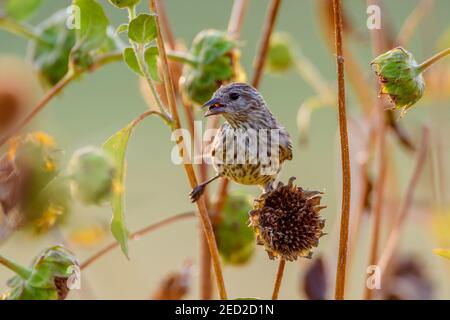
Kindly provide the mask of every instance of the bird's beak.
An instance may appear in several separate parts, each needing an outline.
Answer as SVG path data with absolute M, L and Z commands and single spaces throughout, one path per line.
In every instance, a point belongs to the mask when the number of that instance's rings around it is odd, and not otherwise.
M 209 107 L 207 108 L 209 108 L 207 112 L 205 113 L 205 117 L 212 116 L 210 115 L 215 115 L 223 113 L 225 110 L 225 106 L 219 102 L 219 99 L 215 98 L 213 98 L 205 103 L 202 107 L 203 108 Z

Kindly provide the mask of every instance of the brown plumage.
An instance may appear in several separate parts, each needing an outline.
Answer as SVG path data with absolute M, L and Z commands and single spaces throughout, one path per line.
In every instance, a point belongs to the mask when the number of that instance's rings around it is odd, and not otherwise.
M 266 191 L 271 189 L 273 181 L 277 178 L 284 161 L 292 159 L 292 144 L 287 130 L 277 122 L 260 93 L 250 85 L 243 83 L 232 83 L 218 89 L 213 96 L 203 107 L 210 107 L 205 116 L 216 115 L 222 115 L 225 121 L 218 131 L 212 144 L 211 151 L 212 164 L 217 173 L 215 177 L 199 185 L 191 192 L 190 197 L 193 202 L 198 200 L 207 184 L 220 177 L 224 177 L 241 184 L 250 185 L 259 185 Z

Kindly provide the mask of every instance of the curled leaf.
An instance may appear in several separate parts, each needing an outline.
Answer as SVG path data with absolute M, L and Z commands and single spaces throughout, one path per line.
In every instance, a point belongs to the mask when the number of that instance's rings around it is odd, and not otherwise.
M 107 39 L 107 30 L 109 21 L 104 12 L 103 7 L 94 0 L 73 0 L 73 4 L 79 8 L 80 8 L 80 27 L 76 31 L 77 39 L 75 57 L 76 62 L 78 65 L 85 66 L 85 64 L 89 64 L 88 56 L 90 52 L 97 49 L 102 46 Z

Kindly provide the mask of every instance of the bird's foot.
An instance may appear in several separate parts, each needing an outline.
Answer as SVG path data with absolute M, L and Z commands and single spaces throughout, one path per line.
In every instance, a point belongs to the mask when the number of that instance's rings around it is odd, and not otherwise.
M 205 186 L 204 184 L 200 184 L 192 190 L 189 196 L 192 203 L 193 203 L 197 202 L 200 197 L 201 197 L 205 190 Z

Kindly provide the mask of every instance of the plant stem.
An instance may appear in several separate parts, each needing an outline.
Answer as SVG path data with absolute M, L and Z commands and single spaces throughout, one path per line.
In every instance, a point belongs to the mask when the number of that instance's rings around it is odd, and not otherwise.
M 374 106 L 374 116 L 376 116 L 376 127 L 378 143 L 378 175 L 375 190 L 375 196 L 373 208 L 372 238 L 370 247 L 369 260 L 369 265 L 375 265 L 378 259 L 378 255 L 382 222 L 382 218 L 385 201 L 385 189 L 387 169 L 388 159 L 387 160 L 386 131 L 386 126 L 384 106 L 387 102 L 382 96 L 376 102 Z M 380 30 L 374 30 L 371 35 L 372 48 L 374 55 L 378 55 L 385 50 L 387 39 L 387 34 Z M 373 291 L 366 284 L 364 292 L 364 298 L 368 300 L 372 299 L 372 295 Z M 380 5 L 380 1 L 372 0 L 368 0 L 368 4 Z
M 207 246 L 207 242 L 202 233 L 201 246 L 201 270 L 201 295 L 202 299 L 210 299 L 212 294 L 211 277 L 211 258 L 208 251 L 206 253 Z M 231 14 L 229 20 L 227 32 L 229 36 L 235 39 L 239 39 L 244 17 L 249 0 L 234 0 Z M 213 225 L 214 225 L 221 215 L 222 207 L 226 194 L 219 193 L 218 199 L 212 210 L 210 210 L 210 198 L 207 190 L 206 189 L 204 195 L 207 206 L 210 211 L 210 218 Z M 208 167 L 206 162 L 202 161 L 199 168 L 200 178 L 203 182 L 208 180 Z M 219 125 L 219 116 L 207 118 L 207 129 L 216 129 Z M 191 108 L 193 106 L 186 106 L 186 102 L 184 102 L 186 114 L 192 113 Z M 225 191 L 228 185 L 228 179 L 222 179 L 221 188 L 225 185 Z M 202 143 L 201 138 L 198 144 Z
M 145 235 L 162 227 L 177 221 L 180 221 L 189 218 L 195 217 L 195 212 L 188 212 L 186 213 L 182 213 L 165 219 L 156 223 L 150 225 L 137 231 L 130 234 L 129 237 L 130 240 L 136 240 Z M 89 258 L 80 265 L 80 269 L 85 269 L 109 252 L 114 249 L 120 246 L 119 242 L 114 241 L 98 252 Z
M 23 37 L 26 39 L 30 40 L 34 40 L 43 43 L 47 44 L 47 41 L 46 41 L 37 35 L 29 25 L 24 24 L 17 22 L 12 19 L 8 18 L 9 17 L 0 16 L 0 28 L 4 29 L 10 32 Z
M 257 58 L 255 64 L 255 69 L 252 84 L 255 88 L 259 87 L 262 77 L 266 60 L 270 39 L 275 23 L 278 13 L 281 2 L 281 0 L 271 0 L 270 5 L 269 3 L 268 13 L 265 20 L 262 38 L 260 42 L 260 46 L 258 52 Z
M 3 135 L 0 139 L 0 146 L 4 145 L 9 139 L 23 128 L 41 111 L 47 106 L 49 102 L 59 94 L 63 89 L 81 74 L 73 71 L 69 71 L 55 86 L 51 88 L 32 110 L 32 111 L 16 124 L 13 128 Z
M 4 266 L 14 272 L 22 278 L 24 279 L 28 279 L 31 275 L 31 270 L 30 270 L 27 268 L 23 267 L 0 255 L 0 264 Z
M 411 178 L 410 178 L 406 192 L 401 204 L 398 215 L 394 224 L 394 226 L 390 233 L 386 244 L 380 257 L 377 264 L 383 275 L 392 258 L 394 252 L 400 238 L 400 234 L 409 212 L 414 196 L 414 192 L 416 188 L 423 170 L 429 146 L 429 130 L 426 126 L 423 130 L 422 135 L 421 142 L 416 154 L 415 166 Z
M 187 52 L 178 51 L 171 49 L 172 50 L 167 50 L 167 57 L 171 60 L 181 62 L 195 67 L 198 63 L 194 56 L 193 56 Z
M 372 226 L 372 237 L 369 261 L 369 265 L 375 265 L 377 261 L 378 256 L 383 208 L 385 201 L 385 186 L 387 170 L 386 143 L 386 135 L 385 130 L 386 128 L 384 118 L 384 113 L 382 107 L 382 103 L 378 102 L 375 107 L 379 110 L 378 118 L 378 153 L 379 157 L 378 162 L 378 175 L 373 208 L 373 214 L 374 220 Z M 367 286 L 365 286 L 365 299 L 369 301 L 372 297 L 372 290 Z
M 249 2 L 249 0 L 235 0 L 233 4 L 232 11 L 229 21 L 228 26 L 228 34 L 232 37 L 236 39 L 240 38 L 240 33 L 241 31 L 244 18 Z
M 222 268 L 214 233 L 206 205 L 203 195 L 196 203 L 198 208 L 200 217 L 205 235 L 208 243 L 216 278 L 216 280 L 220 298 L 226 300 L 227 296 L 222 272 Z M 173 119 L 174 125 L 173 129 L 177 130 L 181 129 L 181 125 L 176 103 L 174 88 L 173 87 L 164 42 L 161 36 L 160 23 L 158 13 L 159 12 L 158 3 L 154 0 L 149 0 L 151 7 L 156 14 L 157 26 L 157 40 L 164 81 L 168 103 Z M 197 178 L 191 162 L 184 163 L 184 168 L 190 184 L 192 188 L 196 187 L 198 184 Z M 176 141 L 180 151 L 186 150 L 184 141 L 182 140 Z
M 158 2 L 159 9 L 159 13 L 161 24 L 161 29 L 164 34 L 166 40 L 168 44 L 169 48 L 174 49 L 176 48 L 176 39 L 173 32 L 170 24 L 169 21 L 165 4 L 166 0 L 157 0 Z
M 144 77 L 158 106 L 159 110 L 169 117 L 169 114 L 163 104 L 156 89 L 155 85 L 148 70 L 147 64 L 144 57 L 145 53 L 145 48 L 142 44 L 138 44 L 131 40 L 129 40 L 130 44 L 131 44 L 137 59 L 138 66 Z M 134 6 L 128 9 L 129 17 L 129 23 L 136 18 L 136 7 Z
M 429 12 L 431 8 L 434 3 L 434 0 L 421 0 L 418 4 L 413 10 L 410 14 L 405 20 L 398 34 L 397 39 L 397 43 L 402 46 L 406 46 L 411 38 L 420 22 Z
M 286 262 L 285 259 L 281 258 L 280 259 L 277 271 L 276 278 L 272 295 L 272 300 L 277 300 L 278 298 L 284 273 L 285 266 Z
M 428 59 L 421 64 L 419 65 L 418 69 L 420 72 L 424 72 L 426 69 L 430 67 L 435 63 L 444 57 L 448 55 L 450 55 L 450 48 L 447 48 L 432 57 Z
M 342 22 L 342 13 L 341 0 L 333 0 L 335 32 L 336 62 L 337 66 L 338 88 L 339 125 L 340 129 L 341 160 L 342 164 L 342 178 L 343 182 L 342 191 L 342 198 L 341 219 L 340 230 L 339 253 L 337 265 L 336 280 L 335 299 L 340 300 L 344 299 L 346 274 L 348 238 L 349 225 L 351 189 L 350 162 L 346 113 L 345 90 L 344 65 L 343 46 L 342 31 L 343 27 Z

